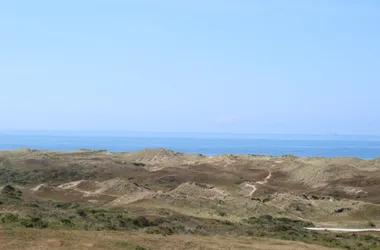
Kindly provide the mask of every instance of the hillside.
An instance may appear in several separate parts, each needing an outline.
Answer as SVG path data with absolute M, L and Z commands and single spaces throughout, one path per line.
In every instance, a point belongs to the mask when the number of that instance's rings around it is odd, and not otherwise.
M 59 152 L 22 149 L 15 151 L 0 151 L 0 184 L 2 191 L 0 198 L 0 216 L 6 216 L 10 212 L 18 217 L 9 222 L 9 218 L 2 217 L 2 225 L 13 224 L 18 227 L 24 225 L 29 218 L 45 218 L 46 227 L 81 230 L 127 230 L 170 234 L 219 235 L 252 236 L 262 236 L 280 239 L 301 240 L 298 236 L 290 236 L 288 230 L 300 230 L 306 235 L 310 234 L 301 227 L 261 231 L 272 222 L 279 228 L 284 218 L 318 226 L 363 227 L 380 225 L 378 214 L 380 214 L 379 195 L 377 191 L 380 186 L 380 160 L 365 160 L 349 158 L 301 158 L 290 156 L 276 157 L 249 155 L 223 155 L 217 156 L 189 155 L 161 149 L 127 153 L 81 150 L 73 152 Z M 338 243 L 330 245 L 321 240 L 312 240 L 314 236 L 309 239 L 305 236 L 303 242 L 335 247 L 341 247 Z M 117 224 L 110 225 L 98 216 L 98 211 L 110 211 L 102 215 Z M 130 218 L 147 218 L 135 223 L 122 220 L 126 215 Z M 257 219 L 273 217 L 275 221 Z M 324 233 L 314 233 L 320 237 L 324 239 Z M 258 231 L 250 233 L 256 226 Z M 83 217 L 81 222 L 74 219 Z M 346 244 L 356 244 L 356 240 Z

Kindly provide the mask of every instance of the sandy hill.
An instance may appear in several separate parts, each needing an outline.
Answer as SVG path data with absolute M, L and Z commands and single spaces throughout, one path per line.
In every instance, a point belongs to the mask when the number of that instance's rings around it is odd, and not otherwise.
M 301 158 L 290 156 L 277 157 L 250 155 L 220 155 L 216 156 L 190 155 L 163 149 L 147 150 L 128 153 L 115 153 L 104 151 L 81 150 L 73 152 L 60 152 L 23 149 L 15 151 L 0 151 L 0 183 L 3 187 L 9 181 L 16 185 L 22 186 L 34 194 L 44 199 L 90 202 L 103 202 L 109 207 L 123 206 L 158 207 L 170 208 L 180 212 L 204 217 L 211 216 L 229 216 L 234 219 L 268 213 L 272 215 L 283 215 L 308 219 L 332 218 L 338 216 L 358 216 L 359 211 L 378 211 L 377 202 L 380 198 L 378 191 L 380 187 L 380 160 L 365 160 L 350 158 Z M 315 197 L 328 197 L 323 199 L 316 199 Z

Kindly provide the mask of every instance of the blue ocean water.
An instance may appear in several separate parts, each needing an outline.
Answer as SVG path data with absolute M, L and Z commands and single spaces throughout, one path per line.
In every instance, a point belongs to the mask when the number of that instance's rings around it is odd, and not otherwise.
M 365 159 L 369 159 L 380 158 L 380 136 L 361 136 L 297 135 L 251 134 L 213 134 L 191 133 L 137 133 L 115 132 L 111 133 L 99 132 L 51 132 L 37 131 L 11 132 L 0 132 L 0 150 L 12 150 L 22 148 L 26 148 L 46 150 L 71 151 L 81 149 L 88 149 L 97 150 L 104 149 L 113 152 L 127 152 L 136 151 L 144 149 L 164 148 L 180 152 L 189 153 L 198 153 L 206 155 L 227 154 L 258 154 L 279 156 L 289 154 L 297 156 L 310 157 L 322 156 L 323 157 L 355 157 Z

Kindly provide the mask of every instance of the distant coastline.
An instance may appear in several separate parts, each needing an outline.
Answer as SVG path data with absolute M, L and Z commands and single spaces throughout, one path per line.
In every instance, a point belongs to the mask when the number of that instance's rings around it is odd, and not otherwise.
M 45 150 L 68 151 L 72 151 L 84 148 L 92 150 L 107 150 L 113 152 L 133 152 L 142 150 L 148 148 L 165 148 L 178 152 L 182 152 L 192 154 L 201 154 L 210 156 L 214 155 L 233 154 L 238 155 L 249 154 L 275 156 L 290 155 L 301 157 L 325 157 L 329 158 L 342 157 L 351 157 L 365 159 L 374 159 L 380 157 L 380 136 L 347 136 L 341 135 L 337 136 L 319 135 L 286 135 L 264 134 L 231 134 L 169 133 L 109 135 L 89 135 L 79 134 L 75 135 L 65 134 L 50 133 L 43 134 L 37 133 L 31 134 L 0 132 L 0 150 L 15 150 L 21 148 L 27 148 Z
M 333 136 L 338 136 L 344 139 L 353 139 L 355 140 L 359 138 L 364 139 L 373 139 L 380 140 L 380 135 L 364 134 L 341 134 L 333 132 L 323 134 L 299 133 L 256 133 L 240 132 L 242 133 L 234 132 L 171 132 L 149 131 L 145 131 L 101 130 L 22 130 L 0 129 L 0 135 L 8 134 L 9 135 L 37 135 L 72 136 L 105 136 L 128 137 L 138 137 L 142 136 L 155 137 L 203 137 L 201 138 L 210 137 L 217 137 L 226 138 L 231 137 L 242 138 L 273 139 L 271 138 L 298 139 L 322 139 Z
M 370 159 L 365 159 L 357 157 L 334 157 L 314 156 L 308 157 L 308 156 L 284 155 L 276 155 L 254 154 L 233 154 L 227 153 L 223 154 L 207 155 L 196 153 L 187 153 L 174 151 L 169 149 L 161 148 L 148 148 L 140 150 L 134 151 L 122 151 L 114 152 L 104 149 L 90 149 L 82 148 L 74 150 L 64 151 L 43 149 L 25 148 L 21 148 L 17 149 L 13 149 L 9 150 L 0 149 L 0 152 L 4 154 L 4 153 L 31 154 L 35 153 L 40 154 L 40 153 L 68 155 L 78 153 L 86 153 L 111 155 L 126 154 L 152 153 L 150 154 L 156 155 L 165 154 L 169 161 L 172 157 L 185 156 L 183 157 L 191 156 L 211 158 L 225 158 L 246 159 L 255 159 L 255 157 L 263 157 L 267 159 L 301 159 L 305 158 L 312 159 L 326 159 L 330 160 L 337 159 L 335 160 L 344 159 L 354 159 L 362 161 L 370 161 L 380 159 L 380 156 L 376 158 Z

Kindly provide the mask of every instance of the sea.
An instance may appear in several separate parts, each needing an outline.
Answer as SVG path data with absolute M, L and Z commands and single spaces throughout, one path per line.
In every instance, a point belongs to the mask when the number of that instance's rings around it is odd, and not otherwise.
M 305 157 L 352 157 L 366 159 L 380 158 L 380 136 L 330 135 L 294 135 L 272 134 L 234 134 L 212 133 L 167 133 L 145 132 L 114 132 L 94 131 L 90 132 L 72 131 L 1 131 L 0 136 L 0 150 L 13 150 L 24 148 L 43 150 L 70 151 L 82 149 L 97 150 L 106 150 L 112 152 L 132 152 L 147 149 L 163 148 L 179 152 L 201 154 L 210 156 L 224 154 L 248 154 L 277 156 L 290 155 Z

